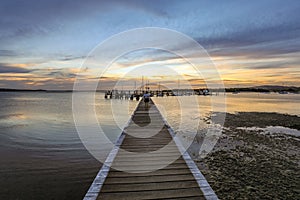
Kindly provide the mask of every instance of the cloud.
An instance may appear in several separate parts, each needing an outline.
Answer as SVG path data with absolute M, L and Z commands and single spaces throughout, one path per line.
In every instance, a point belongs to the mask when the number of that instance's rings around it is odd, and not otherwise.
M 85 59 L 87 57 L 85 56 L 76 56 L 70 55 L 67 55 L 63 56 L 64 57 L 57 59 L 60 61 L 69 61 L 81 59 Z
M 0 63 L 0 73 L 29 73 L 33 71 L 25 68 L 24 68 L 16 66 L 11 65 L 4 63 Z
M 207 49 L 208 49 L 210 54 L 214 56 L 244 56 L 250 58 L 267 57 L 269 56 L 286 54 L 300 52 L 299 46 L 300 44 L 300 24 L 286 24 L 285 25 L 279 24 L 275 26 L 269 27 L 262 27 L 250 28 L 225 35 L 219 36 L 212 36 L 208 38 L 198 38 L 197 41 Z
M 76 74 L 74 73 L 68 72 L 64 70 L 56 70 L 52 71 L 49 73 L 45 75 L 49 77 L 53 77 L 68 78 L 72 78 L 76 77 Z
M 256 70 L 265 69 L 275 69 L 273 70 L 280 69 L 291 69 L 291 66 L 296 65 L 300 62 L 296 63 L 289 62 L 279 61 L 281 62 L 277 62 L 271 63 L 273 62 L 267 63 L 257 63 L 251 64 L 243 68 L 248 69 L 258 69 Z
M 21 75 L 31 74 L 50 79 L 42 83 L 54 86 L 51 81 L 56 79 L 68 81 L 75 77 L 76 72 L 66 68 L 80 65 L 79 61 L 97 44 L 113 34 L 133 28 L 151 26 L 173 29 L 191 36 L 208 50 L 211 56 L 221 60 L 225 66 L 224 71 L 237 70 L 235 76 L 239 76 L 238 68 L 253 71 L 273 70 L 277 71 L 282 68 L 293 70 L 299 66 L 299 60 L 294 61 L 292 55 L 300 57 L 300 33 L 299 14 L 300 4 L 296 1 L 289 1 L 273 0 L 271 4 L 269 1 L 253 1 L 245 2 L 233 1 L 212 3 L 211 1 L 174 1 L 170 2 L 166 0 L 157 1 L 137 0 L 128 1 L 118 0 L 107 1 L 101 0 L 89 0 L 85 2 L 74 0 L 58 1 L 60 0 L 45 1 L 31 0 L 24 2 L 20 0 L 3 0 L 0 4 L 0 55 L 2 62 L 0 66 L 0 73 L 5 73 L 3 76 L 9 73 L 17 73 Z M 141 66 L 145 64 L 168 64 L 172 67 L 183 66 L 183 61 L 178 56 L 165 52 L 156 50 L 127 55 L 118 60 L 118 71 L 134 66 Z M 188 57 L 197 56 L 189 51 L 190 44 L 182 44 L 179 40 L 175 46 L 188 52 Z M 30 65 L 6 64 L 8 63 L 35 63 Z M 291 73 L 291 78 L 297 75 Z M 55 66 L 49 70 L 49 66 Z M 92 74 L 89 78 L 93 78 Z
M 0 57 L 15 57 L 21 55 L 15 51 L 11 50 L 9 50 L 1 49 L 0 52 Z
M 143 13 L 149 13 L 157 17 L 164 17 L 168 15 L 162 6 L 162 1 L 158 4 L 147 1 L 131 0 L 132 1 L 114 0 L 109 1 L 101 0 L 89 0 L 83 3 L 81 0 L 66 0 L 62 1 L 58 0 L 44 1 L 30 0 L 25 3 L 20 0 L 3 0 L 0 4 L 0 28 L 2 29 L 0 32 L 0 40 L 19 37 L 24 37 L 42 35 L 48 34 L 59 31 L 63 29 L 71 23 L 78 20 L 82 20 L 87 17 L 95 17 L 95 15 L 109 13 L 119 10 L 129 10 L 133 12 L 141 11 Z M 81 32 L 83 30 L 77 30 Z

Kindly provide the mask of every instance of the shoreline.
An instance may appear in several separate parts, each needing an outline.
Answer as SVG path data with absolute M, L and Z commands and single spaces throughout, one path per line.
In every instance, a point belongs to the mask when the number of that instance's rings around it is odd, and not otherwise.
M 252 127 L 265 128 L 269 126 L 279 125 L 280 126 L 300 130 L 300 117 L 293 115 L 275 113 L 257 112 L 243 112 L 235 114 L 226 113 L 226 119 L 221 136 L 214 148 L 204 159 L 197 160 L 197 164 L 199 168 L 205 176 L 220 199 L 238 199 L 242 198 L 261 199 L 298 199 L 300 192 L 298 185 L 300 176 L 300 158 L 297 157 L 300 153 L 300 137 L 281 133 L 263 133 L 263 131 L 249 128 L 242 129 L 239 127 Z M 225 113 L 215 113 L 217 117 Z

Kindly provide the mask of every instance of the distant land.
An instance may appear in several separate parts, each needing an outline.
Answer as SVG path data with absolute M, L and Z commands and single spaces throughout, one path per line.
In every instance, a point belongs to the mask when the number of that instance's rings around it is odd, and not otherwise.
M 225 91 L 228 92 L 280 92 L 284 91 L 292 93 L 300 93 L 300 87 L 292 86 L 287 86 L 269 85 L 260 85 L 262 86 L 247 87 L 229 88 L 225 88 Z M 55 93 L 55 92 L 59 93 L 68 92 L 73 92 L 73 90 L 55 90 L 35 89 L 18 89 L 4 88 L 0 88 L 0 92 L 51 92 Z M 194 89 L 194 91 L 197 91 L 206 89 L 208 88 L 201 88 L 197 89 Z M 174 91 L 177 90 L 181 91 L 184 90 L 188 90 L 186 89 L 174 89 Z M 220 91 L 220 89 L 211 89 L 211 91 Z M 107 90 L 98 90 L 95 92 L 104 92 Z M 85 92 L 90 92 L 88 91 L 82 91 Z M 168 90 L 164 90 L 162 91 L 166 91 Z
M 292 86 L 287 86 L 269 85 L 262 85 L 260 86 L 249 87 L 235 88 L 225 88 L 226 92 L 237 92 L 235 91 L 242 92 L 279 92 L 286 91 L 292 93 L 299 93 L 300 91 L 300 87 Z
M 37 92 L 54 93 L 64 93 L 73 92 L 73 90 L 53 90 L 37 89 L 18 89 L 4 88 L 0 88 L 0 92 Z M 104 92 L 107 90 L 97 90 L 97 92 Z M 84 91 L 81 92 L 89 92 L 88 90 Z M 89 91 L 91 92 L 93 91 Z

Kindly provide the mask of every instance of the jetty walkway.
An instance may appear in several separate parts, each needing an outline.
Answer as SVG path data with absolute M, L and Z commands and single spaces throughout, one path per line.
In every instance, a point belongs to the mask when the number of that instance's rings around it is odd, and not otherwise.
M 189 155 L 182 146 L 179 139 L 176 136 L 173 131 L 162 116 L 152 100 L 150 100 L 148 109 L 144 109 L 144 103 L 141 101 L 134 112 L 127 126 L 123 131 L 89 189 L 83 200 L 108 199 L 117 200 L 150 199 L 218 199 L 216 195 Z

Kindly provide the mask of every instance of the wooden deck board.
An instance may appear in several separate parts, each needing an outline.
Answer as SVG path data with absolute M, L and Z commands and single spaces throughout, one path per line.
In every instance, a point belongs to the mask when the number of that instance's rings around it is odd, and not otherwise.
M 194 188 L 174 189 L 159 190 L 145 191 L 124 192 L 112 192 L 106 193 L 108 192 L 101 192 L 98 198 L 99 200 L 104 199 L 122 200 L 145 199 L 163 199 L 170 198 L 172 199 L 180 197 L 183 198 L 183 197 L 187 199 L 191 196 L 196 196 L 200 197 L 197 199 L 205 198 L 201 194 L 199 187 L 194 187 Z
M 112 177 L 127 177 L 136 176 L 134 177 L 143 176 L 141 177 L 156 176 L 173 175 L 190 174 L 190 170 L 186 168 L 181 168 L 183 169 L 163 169 L 159 170 L 149 173 L 128 173 L 121 171 L 115 170 L 113 169 L 111 170 L 109 175 Z
M 104 168 L 104 176 L 99 171 L 98 178 L 100 180 L 94 182 L 86 196 L 85 199 L 138 199 L 207 199 L 213 197 L 212 199 L 217 199 L 214 193 L 209 193 L 211 189 L 203 176 L 196 177 L 191 168 L 187 163 L 192 161 L 187 161 L 178 148 L 178 144 L 173 139 L 174 136 L 169 132 L 169 128 L 165 123 L 165 121 L 152 101 L 150 101 L 151 108 L 149 113 L 144 107 L 143 102 L 140 102 L 130 122 L 123 132 L 124 138 L 121 143 L 118 151 L 109 167 Z M 204 181 L 203 185 L 207 184 L 209 192 L 207 194 L 203 194 L 204 189 L 199 187 L 200 179 Z

